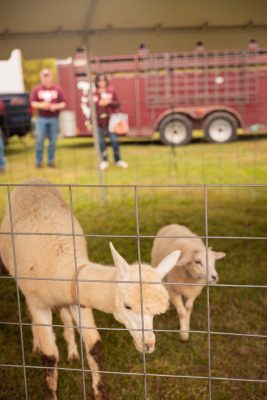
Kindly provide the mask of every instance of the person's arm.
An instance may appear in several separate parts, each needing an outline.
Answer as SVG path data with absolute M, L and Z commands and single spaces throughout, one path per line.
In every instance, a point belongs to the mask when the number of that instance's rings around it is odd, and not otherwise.
M 31 106 L 33 109 L 42 110 L 48 110 L 49 108 L 49 104 L 44 102 L 37 101 L 33 101 L 31 102 Z
M 120 103 L 117 95 L 115 91 L 112 91 L 111 94 L 112 95 L 111 99 L 101 99 L 98 104 L 103 107 L 108 106 L 110 106 L 115 110 L 119 109 L 120 105 Z
M 56 103 L 51 103 L 50 106 L 49 110 L 52 111 L 59 111 L 65 108 L 66 106 L 66 104 L 64 96 L 62 91 L 61 88 L 58 87 L 57 89 L 58 93 L 58 102 Z
M 120 103 L 116 92 L 114 91 L 113 93 L 112 100 L 110 104 L 114 110 L 115 110 L 119 109 L 120 105 Z
M 97 106 L 104 107 L 108 106 L 111 102 L 111 99 L 102 99 L 100 93 L 97 91 L 96 91 L 94 96 L 94 100 Z
M 58 111 L 64 109 L 66 107 L 66 103 L 64 101 L 59 103 L 54 103 L 50 104 L 49 110 L 54 111 Z
M 32 90 L 30 97 L 30 103 L 32 108 L 36 110 L 41 110 L 48 109 L 47 105 L 48 104 L 42 101 L 39 101 L 37 93 L 37 88 L 36 88 Z

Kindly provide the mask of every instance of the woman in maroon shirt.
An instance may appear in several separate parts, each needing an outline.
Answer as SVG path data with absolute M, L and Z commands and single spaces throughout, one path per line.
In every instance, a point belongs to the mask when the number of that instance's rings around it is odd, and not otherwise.
M 119 107 L 119 101 L 116 93 L 112 87 L 110 86 L 107 77 L 104 75 L 100 74 L 96 76 L 95 82 L 96 90 L 94 94 L 94 100 L 96 104 L 96 110 L 98 129 L 99 138 L 99 142 L 101 153 L 102 160 L 100 164 L 100 169 L 104 170 L 109 167 L 106 145 L 105 136 L 109 136 L 111 144 L 113 149 L 114 157 L 115 164 L 120 167 L 124 168 L 128 168 L 128 163 L 122 160 L 121 161 L 119 145 L 116 135 L 112 132 L 109 132 L 108 127 L 111 114 L 117 111 Z

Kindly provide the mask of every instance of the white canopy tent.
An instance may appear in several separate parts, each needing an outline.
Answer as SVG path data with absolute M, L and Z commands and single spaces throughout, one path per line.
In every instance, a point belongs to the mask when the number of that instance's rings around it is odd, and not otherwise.
M 202 40 L 205 44 L 206 48 L 215 49 L 246 47 L 248 40 L 252 37 L 258 40 L 259 44 L 263 47 L 267 46 L 267 1 L 263 0 L 246 1 L 240 0 L 229 1 L 213 0 L 188 0 L 183 2 L 176 0 L 93 0 L 48 0 L 44 1 L 36 0 L 0 0 L 0 59 L 8 58 L 12 49 L 17 48 L 21 49 L 25 58 L 62 57 L 71 56 L 78 45 L 85 44 L 92 55 L 130 53 L 135 52 L 141 42 L 145 42 L 153 51 L 192 50 L 197 40 Z

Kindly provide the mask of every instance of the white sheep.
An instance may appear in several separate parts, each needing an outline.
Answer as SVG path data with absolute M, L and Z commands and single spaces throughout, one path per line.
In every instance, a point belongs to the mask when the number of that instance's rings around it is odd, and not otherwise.
M 215 267 L 216 260 L 222 259 L 226 254 L 222 252 L 214 252 L 210 246 L 207 250 L 201 238 L 198 237 L 186 227 L 178 224 L 172 224 L 164 227 L 158 231 L 157 236 L 154 240 L 151 255 L 151 262 L 154 267 L 169 254 L 175 250 L 181 251 L 181 256 L 173 269 L 169 272 L 165 278 L 166 282 L 179 283 L 183 285 L 166 285 L 169 293 L 171 302 L 175 307 L 177 311 L 180 323 L 180 334 L 181 340 L 185 341 L 189 339 L 190 325 L 190 319 L 195 299 L 199 296 L 207 282 L 214 283 L 218 283 L 218 274 Z M 197 286 L 191 285 L 196 284 Z
M 41 354 L 45 369 L 47 392 L 46 399 L 55 400 L 57 387 L 57 368 L 59 355 L 52 326 L 52 309 L 63 307 L 61 317 L 65 325 L 70 325 L 73 318 L 78 328 L 80 324 L 87 358 L 92 374 L 92 382 L 95 398 L 99 400 L 108 399 L 100 374 L 101 368 L 99 356 L 100 337 L 95 325 L 92 309 L 114 314 L 115 318 L 126 326 L 132 336 L 137 350 L 141 352 L 153 352 L 155 345 L 155 336 L 153 332 L 153 317 L 166 311 L 169 300 L 168 294 L 161 282 L 163 278 L 177 262 L 180 252 L 175 251 L 161 262 L 155 270 L 148 265 L 141 264 L 141 277 L 144 282 L 158 282 L 154 285 L 142 283 L 142 307 L 140 296 L 140 271 L 138 262 L 130 267 L 110 243 L 110 247 L 115 266 L 104 266 L 90 262 L 88 258 L 86 241 L 80 224 L 71 214 L 65 201 L 57 189 L 46 181 L 39 179 L 33 179 L 25 182 L 26 186 L 17 186 L 11 194 L 11 214 L 7 208 L 0 230 L 4 234 L 0 234 L 0 254 L 5 266 L 11 275 L 17 278 L 18 284 L 26 299 L 32 320 L 33 348 Z M 77 356 L 77 349 L 71 327 L 68 334 L 65 326 L 64 335 L 71 347 L 70 353 Z M 78 310 L 78 296 L 81 306 Z M 10 219 L 14 228 L 11 229 Z

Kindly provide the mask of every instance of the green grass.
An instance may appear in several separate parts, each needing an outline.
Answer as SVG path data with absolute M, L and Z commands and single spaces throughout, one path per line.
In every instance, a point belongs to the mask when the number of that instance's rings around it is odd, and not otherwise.
M 133 140 L 124 142 L 121 147 L 122 157 L 129 162 L 130 166 L 129 170 L 122 170 L 112 165 L 103 175 L 103 183 L 108 184 L 187 184 L 210 183 L 266 183 L 267 165 L 266 161 L 267 145 L 266 137 L 255 136 L 248 139 L 244 137 L 236 142 L 224 145 L 212 144 L 196 141 L 188 146 L 173 148 L 161 145 L 155 141 L 138 141 Z M 45 168 L 41 170 L 34 170 L 34 138 L 28 137 L 22 141 L 14 136 L 6 150 L 8 164 L 6 176 L 0 176 L 0 182 L 17 183 L 28 177 L 37 176 L 42 176 L 56 183 L 63 183 L 98 184 L 98 176 L 96 172 L 95 152 L 90 138 L 82 138 L 60 139 L 58 146 L 57 159 L 58 169 L 52 170 Z M 112 162 L 111 153 L 109 148 L 110 161 Z
M 131 164 L 129 170 L 121 170 L 112 165 L 104 174 L 104 182 L 109 184 L 177 184 L 230 183 L 266 183 L 267 171 L 266 163 L 267 139 L 241 140 L 228 145 L 210 145 L 199 142 L 175 150 L 153 143 L 138 144 L 130 143 L 121 146 L 123 158 Z M 27 151 L 15 137 L 7 148 L 8 172 L 0 178 L 3 183 L 17 183 L 28 177 L 41 176 L 55 183 L 97 184 L 94 150 L 89 139 L 60 140 L 58 150 L 58 169 L 52 170 L 45 168 L 39 171 L 34 169 L 33 140 L 26 138 Z M 244 236 L 267 237 L 267 188 L 208 187 L 208 231 L 210 236 Z M 145 188 L 138 188 L 140 235 L 154 235 L 160 227 L 167 223 L 178 222 L 186 225 L 200 235 L 205 235 L 205 207 L 203 187 Z M 134 188 L 105 188 L 105 204 L 99 203 L 99 188 L 72 187 L 75 213 L 87 234 L 113 234 L 117 235 L 136 234 Z M 227 332 L 266 335 L 266 289 L 223 287 L 218 286 L 210 289 L 211 328 L 213 332 Z M 137 353 L 128 332 L 100 330 L 103 343 L 104 371 L 134 373 L 142 375 L 127 375 L 105 374 L 105 380 L 113 400 L 139 400 L 144 398 L 143 357 Z M 267 380 L 266 367 L 266 338 L 242 337 L 212 334 L 211 339 L 211 374 L 215 377 Z M 157 350 L 146 358 L 146 369 L 148 374 L 155 374 L 208 376 L 208 335 L 204 333 L 192 333 L 189 343 L 181 343 L 177 332 L 157 332 Z M 222 284 L 267 285 L 266 240 L 219 239 L 209 239 L 209 244 L 215 249 L 227 252 L 227 257 L 216 264 Z M 208 400 L 208 383 L 206 379 L 147 376 L 147 400 Z M 224 380 L 212 380 L 212 400 L 264 400 L 267 396 L 267 384 Z M 1 324 L 0 329 L 0 364 L 22 363 L 19 326 Z M 24 391 L 23 370 L 16 368 L 0 368 L 0 400 L 21 400 L 25 398 Z M 14 280 L 0 279 L 0 322 L 18 322 L 18 312 Z M 75 371 L 59 371 L 58 398 L 72 400 L 83 399 L 81 372 Z M 88 243 L 89 256 L 94 262 L 112 263 L 108 247 L 109 238 L 89 238 Z M 28 368 L 27 373 L 27 383 L 30 400 L 39 400 L 44 397 L 43 370 Z M 192 330 L 207 331 L 207 294 L 204 290 L 196 304 L 192 317 Z M 117 238 L 112 240 L 124 257 L 130 262 L 137 260 L 137 244 L 135 239 Z M 166 314 L 156 318 L 154 326 L 158 329 L 174 330 L 179 328 L 175 310 L 171 308 Z M 40 366 L 39 358 L 30 351 L 32 346 L 30 327 L 23 326 L 26 365 Z M 62 367 L 81 368 L 80 362 L 69 365 L 61 328 L 56 328 Z M 104 328 L 116 328 L 121 327 L 111 315 L 95 312 L 96 326 Z M 152 242 L 150 238 L 141 238 L 141 259 L 149 262 Z M 6 187 L 0 187 L 0 217 L 6 203 Z M 23 322 L 30 322 L 23 298 L 21 304 Z M 86 374 L 88 398 L 92 399 L 90 374 Z M 62 189 L 67 199 L 68 189 Z M 55 322 L 60 323 L 56 313 Z

